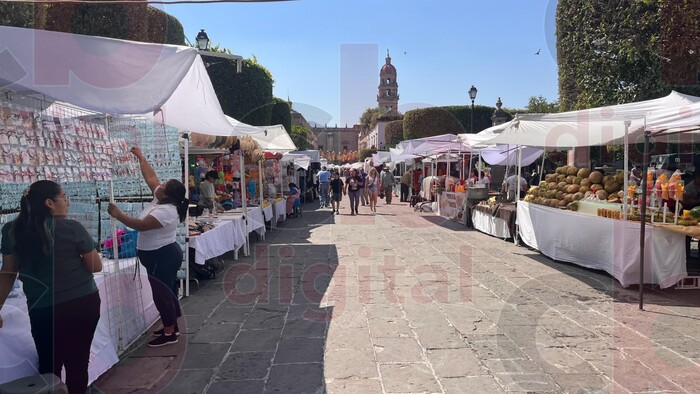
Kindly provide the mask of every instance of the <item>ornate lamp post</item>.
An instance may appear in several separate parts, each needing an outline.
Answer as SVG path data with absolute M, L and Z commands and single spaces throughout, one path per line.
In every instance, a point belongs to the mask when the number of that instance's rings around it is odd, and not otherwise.
M 474 85 L 472 85 L 468 93 L 471 100 L 471 114 L 470 118 L 471 124 L 470 129 L 470 133 L 473 133 L 473 122 L 474 106 L 474 102 L 477 95 L 478 90 L 477 89 Z

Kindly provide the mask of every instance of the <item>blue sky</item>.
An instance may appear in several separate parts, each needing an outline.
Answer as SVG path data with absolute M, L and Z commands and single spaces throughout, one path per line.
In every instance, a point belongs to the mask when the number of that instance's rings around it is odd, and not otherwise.
M 499 96 L 507 108 L 524 108 L 531 96 L 543 96 L 550 101 L 557 100 L 557 71 L 554 32 L 555 0 L 300 0 L 288 2 L 169 5 L 164 10 L 179 18 L 191 43 L 200 28 L 204 28 L 213 42 L 245 57 L 256 56 L 259 62 L 270 70 L 275 80 L 274 95 L 294 101 L 294 107 L 314 122 L 343 125 L 356 123 L 365 108 L 375 107 L 380 67 L 385 63 L 386 51 L 390 50 L 393 64 L 397 67 L 401 111 L 424 106 L 469 104 L 468 90 L 473 83 L 478 89 L 476 104 L 493 106 Z

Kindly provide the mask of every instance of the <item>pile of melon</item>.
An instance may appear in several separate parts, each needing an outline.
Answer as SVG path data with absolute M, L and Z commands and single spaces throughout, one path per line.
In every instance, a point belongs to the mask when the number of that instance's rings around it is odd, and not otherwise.
M 577 168 L 573 166 L 563 166 L 556 169 L 555 173 L 546 175 L 544 180 L 537 186 L 531 187 L 528 191 L 525 201 L 546 206 L 564 208 L 568 207 L 571 203 L 587 197 L 605 201 L 611 198 L 616 199 L 623 186 L 623 175 L 620 171 L 616 176 L 608 175 L 604 176 L 600 171 L 591 171 L 586 168 Z

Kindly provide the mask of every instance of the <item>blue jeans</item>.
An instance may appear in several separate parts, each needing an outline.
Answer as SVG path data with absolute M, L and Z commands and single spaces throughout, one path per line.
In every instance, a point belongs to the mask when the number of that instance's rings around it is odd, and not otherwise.
M 351 212 L 357 213 L 359 204 L 360 196 L 362 192 L 361 188 L 360 190 L 352 191 L 348 191 L 349 199 L 350 197 L 350 202 Z
M 323 207 L 329 204 L 330 204 L 329 193 L 329 183 L 325 182 L 324 183 L 320 183 L 320 197 L 319 195 L 320 203 L 321 207 Z

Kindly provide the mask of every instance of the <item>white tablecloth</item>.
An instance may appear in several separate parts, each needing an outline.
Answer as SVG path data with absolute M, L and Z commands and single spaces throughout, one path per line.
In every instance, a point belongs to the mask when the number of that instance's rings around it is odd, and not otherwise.
M 94 275 L 100 293 L 101 303 L 101 315 L 91 347 L 89 370 L 89 382 L 90 384 L 119 361 L 118 353 L 137 338 L 158 319 L 158 313 L 153 302 L 151 290 L 144 268 L 140 272 L 140 281 L 133 282 L 133 267 L 137 259 L 122 259 L 119 266 L 123 267 L 122 273 L 116 273 L 114 261 L 104 260 L 105 271 Z M 38 358 L 31 334 L 26 299 L 23 293 L 21 298 L 8 298 L 1 312 L 5 324 L 0 330 L 0 384 L 38 373 Z M 121 329 L 117 331 L 118 321 L 122 322 Z
M 282 222 L 286 220 L 286 200 L 282 200 L 273 204 L 274 210 L 275 222 L 277 223 Z
M 640 223 L 636 222 L 610 219 L 536 205 L 520 201 L 517 206 L 517 223 L 519 227 L 519 235 L 524 243 L 540 251 L 545 255 L 556 260 L 573 263 L 585 267 L 605 271 L 614 277 L 625 287 L 639 283 L 639 245 Z M 645 273 L 644 282 L 648 284 L 657 284 L 663 288 L 672 286 L 687 275 L 686 268 L 685 236 L 647 225 L 646 229 L 645 264 Z
M 248 213 L 247 217 L 248 217 L 247 223 L 248 233 L 255 232 L 263 238 L 266 232 L 265 221 L 261 207 L 257 206 L 255 207 L 248 207 L 247 209 Z M 237 209 L 232 211 L 226 211 L 232 213 L 241 214 L 243 209 Z
M 264 219 L 266 222 L 272 220 L 274 215 L 273 211 L 272 204 L 268 204 L 267 206 L 262 208 Z
M 512 237 L 508 228 L 508 223 L 502 219 L 474 209 L 472 211 L 472 219 L 473 227 L 478 230 L 485 233 L 496 237 L 505 239 Z
M 220 256 L 230 251 L 237 252 L 245 243 L 245 234 L 243 231 L 243 219 L 241 215 L 222 215 L 217 218 L 218 221 L 215 227 L 199 235 L 190 237 L 190 242 L 189 246 L 195 250 L 195 263 L 202 265 L 209 259 Z

